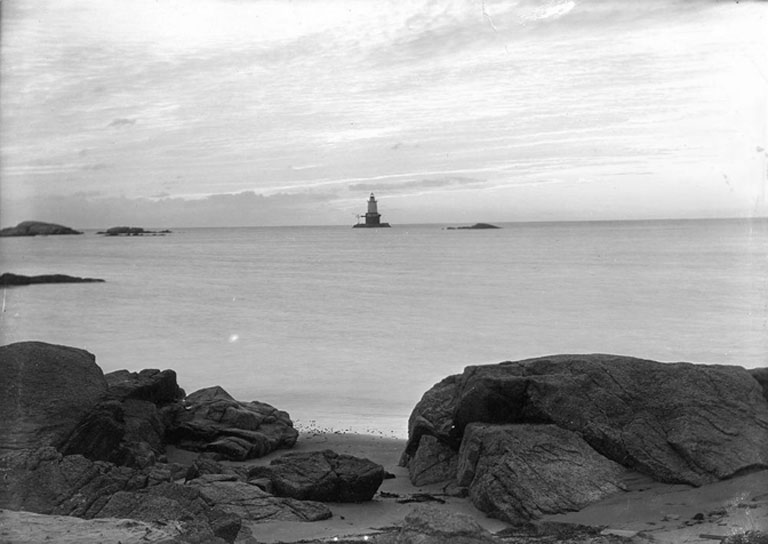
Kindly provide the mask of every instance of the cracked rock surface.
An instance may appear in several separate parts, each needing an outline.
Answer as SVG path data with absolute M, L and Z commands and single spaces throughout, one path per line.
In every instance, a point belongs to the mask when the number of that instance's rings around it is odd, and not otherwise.
M 401 462 L 410 469 L 414 484 L 428 472 L 417 467 L 426 466 L 434 481 L 455 479 L 457 473 L 450 465 L 456 461 L 447 450 L 466 453 L 459 461 L 460 485 L 478 488 L 466 470 L 468 450 L 478 457 L 473 466 L 518 467 L 520 463 L 543 453 L 553 455 L 555 445 L 579 439 L 579 455 L 584 462 L 598 457 L 650 476 L 657 481 L 699 486 L 753 470 L 768 468 L 768 404 L 759 377 L 740 367 L 683 363 L 664 363 L 622 356 L 596 354 L 592 355 L 562 355 L 489 365 L 467 367 L 461 375 L 449 376 L 425 393 L 409 418 L 409 441 Z M 548 462 L 537 469 L 541 478 L 528 480 L 529 490 L 519 487 L 505 491 L 512 497 L 547 493 L 545 482 L 553 479 L 560 470 L 557 463 Z M 604 469 L 605 461 L 595 464 L 590 461 L 572 474 L 581 474 L 583 483 L 604 481 L 609 490 L 611 481 Z M 544 452 L 542 444 L 531 450 L 528 438 L 535 430 L 541 439 L 552 434 L 554 428 L 572 438 L 559 437 Z M 470 494 L 478 507 L 498 513 L 476 490 Z M 482 424 L 482 447 L 467 444 L 468 436 L 477 442 L 477 424 Z M 552 487 L 544 503 L 554 503 L 563 490 Z M 535 507 L 522 513 L 535 518 L 539 513 Z M 482 459 L 486 451 L 493 451 L 494 462 Z M 567 465 L 577 462 L 567 454 L 561 461 Z M 571 508 L 567 499 L 561 508 Z

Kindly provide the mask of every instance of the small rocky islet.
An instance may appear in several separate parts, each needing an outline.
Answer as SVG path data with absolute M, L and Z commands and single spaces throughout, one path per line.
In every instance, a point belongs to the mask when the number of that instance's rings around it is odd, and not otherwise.
M 334 503 L 371 501 L 388 473 L 373 461 L 330 451 L 288 452 L 273 459 L 269 465 L 249 464 L 249 460 L 294 447 L 299 437 L 288 414 L 263 402 L 240 402 L 216 385 L 187 395 L 178 385 L 174 370 L 119 371 L 103 374 L 93 355 L 82 349 L 36 342 L 21 342 L 0 347 L 0 473 L 0 517 L 7 524 L 54 522 L 66 527 L 74 517 L 95 524 L 113 523 L 113 531 L 142 530 L 165 542 L 255 542 L 245 526 L 274 520 L 312 522 L 333 516 Z M 701 485 L 768 468 L 768 371 L 730 366 L 664 363 L 613 355 L 563 355 L 465 368 L 463 373 L 445 378 L 425 393 L 409 418 L 409 438 L 401 460 L 413 484 L 443 483 L 447 494 L 466 496 L 480 511 L 511 523 L 514 529 L 494 535 L 461 516 L 447 516 L 419 504 L 397 528 L 385 529 L 365 541 L 394 544 L 453 541 L 494 543 L 538 541 L 545 536 L 548 542 L 629 542 L 621 537 L 600 536 L 591 528 L 558 528 L 548 533 L 530 523 L 547 514 L 577 510 L 610 494 L 622 493 L 622 472 L 636 470 L 658 481 Z M 172 447 L 193 452 L 189 463 L 168 462 L 167 450 Z M 763 542 L 736 535 L 729 542 Z
M 450 226 L 445 229 L 447 230 L 476 230 L 501 229 L 501 227 L 492 224 L 486 223 L 476 223 L 469 226 Z
M 84 233 L 62 225 L 38 221 L 23 221 L 15 226 L 0 229 L 0 237 L 27 236 L 69 235 L 80 235 Z
M 165 229 L 157 231 L 146 230 L 142 227 L 117 226 L 108 228 L 106 231 L 98 231 L 97 234 L 108 236 L 163 236 L 172 232 L 171 230 Z

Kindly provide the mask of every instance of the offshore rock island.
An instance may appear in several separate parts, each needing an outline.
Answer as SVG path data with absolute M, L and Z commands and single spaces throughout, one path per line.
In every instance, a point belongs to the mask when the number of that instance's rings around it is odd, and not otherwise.
M 0 347 L 0 520 L 0 542 L 32 543 L 63 532 L 58 542 L 189 543 L 327 542 L 335 539 L 350 543 L 399 544 L 457 542 L 468 544 L 595 544 L 700 542 L 698 534 L 728 544 L 759 544 L 768 537 L 768 378 L 764 369 L 748 370 L 734 366 L 661 363 L 617 355 L 562 355 L 466 368 L 462 374 L 449 376 L 426 392 L 409 417 L 408 441 L 338 436 L 339 432 L 298 432 L 287 413 L 261 401 L 239 402 L 217 385 L 188 395 L 178 386 L 174 370 L 115 371 L 105 375 L 87 350 L 38 342 L 21 342 Z M 400 465 L 387 470 L 378 460 L 401 454 Z M 661 512 L 642 513 L 655 504 L 663 504 Z
M 83 233 L 62 225 L 37 221 L 24 221 L 13 227 L 0 229 L 0 236 L 6 237 L 15 236 L 61 235 L 78 235 Z
M 494 229 L 498 229 L 502 228 L 492 224 L 486 223 L 477 223 L 470 226 L 447 227 L 447 230 L 475 230 Z
M 146 230 L 141 227 L 116 226 L 108 228 L 106 231 L 100 231 L 96 233 L 107 236 L 161 236 L 172 233 L 167 229 L 156 231 Z
M 96 278 L 78 277 L 61 274 L 51 274 L 31 276 L 8 273 L 4 273 L 0 275 L 0 286 L 17 286 L 37 284 L 64 283 L 102 283 L 106 280 Z
M 354 228 L 390 228 L 390 223 L 382 223 L 380 220 L 381 216 L 378 212 L 377 207 L 377 202 L 373 193 L 371 193 L 367 205 L 367 212 L 364 216 L 364 223 L 360 223 L 359 220 L 361 216 L 358 214 L 358 223 L 352 226 Z

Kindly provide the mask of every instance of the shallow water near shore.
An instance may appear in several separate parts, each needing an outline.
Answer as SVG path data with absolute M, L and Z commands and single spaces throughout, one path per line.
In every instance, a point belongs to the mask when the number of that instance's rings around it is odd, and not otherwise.
M 91 351 L 104 372 L 120 369 L 173 368 L 187 392 L 217 383 L 240 400 L 258 399 L 288 411 L 300 425 L 403 437 L 407 431 L 407 417 L 420 396 L 437 381 L 468 366 L 557 353 L 616 353 L 664 361 L 686 361 L 760 367 L 768 362 L 768 222 L 762 220 L 501 224 L 502 230 L 446 230 L 440 225 L 406 225 L 377 230 L 325 227 L 175 229 L 167 236 L 115 238 L 95 235 L 0 239 L 1 272 L 35 275 L 55 273 L 102 278 L 107 283 L 41 285 L 4 289 L 0 328 L 1 343 L 34 340 L 77 346 Z

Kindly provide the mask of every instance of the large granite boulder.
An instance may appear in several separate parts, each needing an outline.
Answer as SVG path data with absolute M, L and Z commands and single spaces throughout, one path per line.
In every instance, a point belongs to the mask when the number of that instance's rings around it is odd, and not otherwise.
M 83 233 L 64 226 L 56 224 L 37 221 L 24 221 L 13 227 L 9 227 L 0 229 L 0 236 L 25 236 L 48 235 L 74 235 Z
M 482 511 L 493 517 L 512 522 L 519 522 L 538 518 L 544 515 L 578 510 L 621 489 L 619 479 L 626 469 L 595 452 L 578 434 L 554 425 L 493 425 L 473 423 L 467 426 L 459 454 L 457 484 L 469 488 L 470 500 Z
M 337 453 L 330 450 L 317 452 L 299 452 L 287 454 L 273 460 L 268 467 L 253 467 L 249 472 L 249 479 L 269 478 L 274 494 L 295 499 L 328 502 L 362 502 L 371 500 L 383 481 L 385 473 L 383 466 L 366 459 Z
M 468 425 L 475 423 L 510 424 L 552 424 L 577 433 L 598 453 L 624 466 L 649 475 L 659 481 L 700 485 L 750 470 L 768 468 L 768 408 L 762 387 L 750 373 L 741 367 L 682 363 L 663 363 L 613 355 L 561 355 L 493 365 L 467 367 L 463 374 L 447 378 L 426 393 L 411 415 L 409 427 L 409 441 L 403 460 L 407 465 L 415 455 L 423 434 L 433 435 L 458 450 Z
M 176 412 L 172 427 L 167 435 L 169 442 L 189 450 L 212 452 L 217 453 L 223 459 L 240 461 L 252 458 L 260 457 L 277 449 L 294 447 L 298 435 L 288 414 L 275 408 L 268 404 L 256 401 L 242 402 L 236 400 L 220 387 L 216 386 L 197 391 L 184 398 L 184 409 Z
M 92 354 L 80 349 L 37 342 L 21 342 L 0 347 L 0 437 L 0 453 L 62 443 L 103 397 L 107 389 L 107 383 Z

